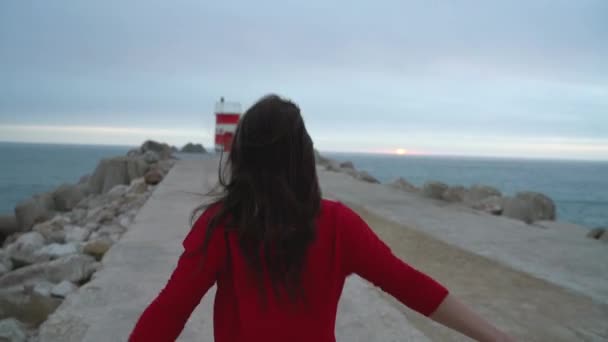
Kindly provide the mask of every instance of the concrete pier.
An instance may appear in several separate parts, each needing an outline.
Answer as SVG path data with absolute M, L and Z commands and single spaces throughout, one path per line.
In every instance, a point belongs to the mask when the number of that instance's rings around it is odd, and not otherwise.
M 68 298 L 40 329 L 40 342 L 68 342 L 85 341 L 92 342 L 125 341 L 143 310 L 164 286 L 182 251 L 181 243 L 189 229 L 189 217 L 192 209 L 203 202 L 203 194 L 213 186 L 217 178 L 217 160 L 200 161 L 179 161 L 173 168 L 138 214 L 133 224 L 118 243 L 113 246 L 103 259 L 103 267 L 90 282 Z M 340 304 L 336 327 L 337 341 L 361 342 L 376 341 L 430 341 L 422 332 L 409 323 L 407 318 L 366 282 L 356 277 L 350 277 L 347 282 Z M 212 288 L 192 315 L 178 341 L 213 341 L 212 307 L 215 289 Z

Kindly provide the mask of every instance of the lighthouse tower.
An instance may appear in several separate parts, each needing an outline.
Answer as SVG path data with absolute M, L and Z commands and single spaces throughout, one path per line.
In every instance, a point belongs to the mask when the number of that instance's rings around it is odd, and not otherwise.
M 229 152 L 231 148 L 232 142 L 241 113 L 241 105 L 237 102 L 226 102 L 223 97 L 216 103 L 215 108 L 216 123 L 215 140 L 215 151 L 218 152 L 224 151 L 225 152 Z

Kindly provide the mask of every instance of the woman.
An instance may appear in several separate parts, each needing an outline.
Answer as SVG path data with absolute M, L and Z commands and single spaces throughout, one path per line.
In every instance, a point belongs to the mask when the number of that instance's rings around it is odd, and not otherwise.
M 223 190 L 218 199 L 204 210 L 183 243 L 184 251 L 167 285 L 143 313 L 130 337 L 130 341 L 173 341 L 178 337 L 191 313 L 211 286 L 217 283 L 214 311 L 214 341 L 335 341 L 334 327 L 338 302 L 346 276 L 355 273 L 373 283 L 412 309 L 440 323 L 480 341 L 508 341 L 512 340 L 478 316 L 455 298 L 442 285 L 398 259 L 357 214 L 342 204 L 322 199 L 317 177 L 313 145 L 297 106 L 291 102 L 273 95 L 262 98 L 245 113 L 237 128 L 228 162 L 227 181 L 220 170 L 220 180 Z

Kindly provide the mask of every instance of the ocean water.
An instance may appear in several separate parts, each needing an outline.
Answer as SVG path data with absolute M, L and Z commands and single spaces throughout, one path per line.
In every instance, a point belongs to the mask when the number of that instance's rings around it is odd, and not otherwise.
M 8 143 L 0 142 L 0 214 L 12 213 L 17 203 L 28 198 L 37 193 L 50 191 L 64 183 L 76 183 L 83 175 L 92 173 L 101 158 L 123 155 L 133 147 L 111 146 L 67 145 Z
M 324 153 L 324 155 L 340 161 L 351 160 L 357 169 L 367 171 L 384 183 L 392 181 L 401 176 L 414 185 L 420 186 L 430 180 L 437 180 L 452 185 L 470 186 L 476 184 L 481 184 L 495 187 L 508 196 L 520 191 L 534 191 L 544 193 L 556 202 L 558 220 L 576 223 L 589 227 L 608 226 L 608 162 L 512 159 L 445 157 L 434 157 L 333 153 Z
M 590 162 L 492 159 L 402 156 L 334 153 L 323 153 L 339 161 L 350 160 L 359 169 L 368 171 L 383 182 L 389 182 L 401 176 L 418 186 L 429 180 L 438 180 L 453 185 L 466 185 L 481 184 L 494 186 L 506 194 L 511 195 L 519 191 L 538 191 L 546 194 L 556 201 L 559 220 L 573 222 L 589 227 L 608 226 L 608 162 Z M 133 147 L 123 146 L 101 146 L 5 143 L 0 142 L 0 214 L 12 213 L 16 204 L 34 194 L 49 191 L 64 183 L 76 183 L 83 175 L 92 173 L 101 158 L 123 155 Z M 181 159 L 204 159 L 211 155 L 199 155 L 177 154 Z

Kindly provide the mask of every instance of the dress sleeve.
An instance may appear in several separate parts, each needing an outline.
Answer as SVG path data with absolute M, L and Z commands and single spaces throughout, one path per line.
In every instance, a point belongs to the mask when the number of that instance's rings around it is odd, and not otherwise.
M 337 222 L 340 241 L 342 245 L 342 257 L 344 270 L 347 275 L 355 273 L 361 276 L 391 295 L 410 308 L 426 316 L 431 315 L 438 307 L 448 294 L 448 290 L 432 278 L 408 265 L 393 254 L 389 247 L 374 233 L 362 218 L 346 206 L 338 204 Z
M 217 278 L 217 274 L 225 262 L 225 242 L 222 229 L 218 227 L 213 233 L 205 254 L 201 250 L 210 216 L 209 208 L 197 221 L 183 243 L 184 250 L 173 273 L 164 288 L 142 314 L 130 336 L 129 341 L 135 342 L 140 341 L 175 341 L 183 329 L 189 317 L 204 295 L 215 282 Z

